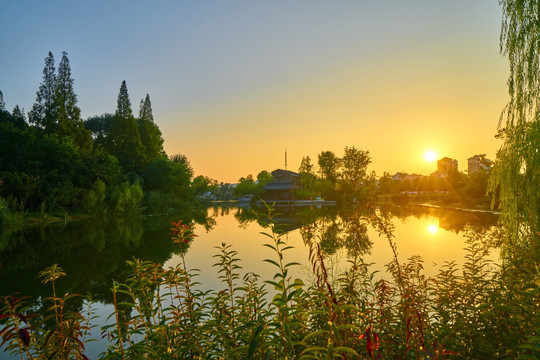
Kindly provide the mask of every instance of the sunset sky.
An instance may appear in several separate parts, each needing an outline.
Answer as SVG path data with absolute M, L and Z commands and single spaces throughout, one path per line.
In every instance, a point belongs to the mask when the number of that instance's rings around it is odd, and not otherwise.
M 483 153 L 493 160 L 501 142 L 494 138 L 500 114 L 507 100 L 508 62 L 499 52 L 501 10 L 496 0 L 463 0 L 441 1 L 426 0 L 350 1 L 287 0 L 257 1 L 55 1 L 3 0 L 0 12 L 0 88 L 9 111 L 16 105 L 29 111 L 42 78 L 44 59 L 51 50 L 58 65 L 63 51 L 67 51 L 83 118 L 114 111 L 121 82 L 126 80 L 134 113 L 138 114 L 138 102 L 148 93 L 151 98 L 155 121 L 163 132 L 167 154 L 183 153 L 188 157 L 195 172 L 225 182 L 236 182 L 241 176 L 284 167 L 284 152 L 288 152 L 288 169 L 297 171 L 303 156 L 310 156 L 315 163 L 320 151 L 332 150 L 340 157 L 346 145 L 370 151 L 373 163 L 368 167 L 381 175 L 384 171 L 430 174 L 436 167 L 424 159 L 425 152 L 431 148 L 441 157 L 447 156 L 459 160 L 459 170 L 466 170 L 466 158 Z

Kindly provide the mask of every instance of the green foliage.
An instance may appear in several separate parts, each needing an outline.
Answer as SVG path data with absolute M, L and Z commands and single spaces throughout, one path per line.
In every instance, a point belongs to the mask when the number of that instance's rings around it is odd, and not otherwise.
M 146 161 L 151 161 L 159 156 L 164 154 L 163 145 L 164 140 L 158 126 L 154 122 L 149 94 L 147 94 L 145 99 L 141 101 L 139 113 L 139 117 L 137 120 L 138 127 L 142 144 L 145 150 Z
M 80 116 L 80 109 L 77 105 L 77 98 L 73 87 L 74 81 L 71 76 L 71 70 L 69 60 L 66 52 L 63 52 L 61 61 L 59 65 L 56 78 L 55 97 L 55 110 L 57 125 L 56 133 L 62 136 L 67 136 L 72 138 L 74 143 L 81 149 L 88 152 L 92 146 L 92 139 L 89 131 L 85 129 L 84 124 Z
M 217 200 L 232 200 L 235 198 L 234 193 L 234 188 L 231 184 L 227 184 L 222 182 L 218 185 L 217 185 L 211 189 L 212 196 Z
M 300 175 L 300 183 L 302 184 L 301 189 L 297 190 L 296 195 L 299 198 L 304 199 L 308 199 L 316 197 L 315 186 L 316 176 L 314 172 L 314 167 L 309 156 L 302 158 L 301 164 L 298 171 Z
M 54 105 L 56 101 L 56 78 L 53 52 L 49 52 L 48 56 L 45 60 L 45 65 L 43 71 L 43 80 L 36 95 L 36 100 L 29 114 L 29 120 L 31 124 L 33 124 L 42 129 L 47 133 L 54 133 L 57 126 L 56 114 Z
M 119 92 L 116 111 L 112 122 L 110 128 L 109 136 L 107 137 L 106 148 L 108 152 L 117 157 L 121 165 L 126 172 L 132 172 L 141 173 L 144 168 L 146 160 L 144 152 L 144 147 L 142 143 L 138 127 L 132 113 L 131 106 L 127 89 L 126 82 L 123 81 Z
M 110 191 L 110 198 L 109 203 L 110 209 L 114 212 L 128 212 L 139 211 L 142 202 L 143 196 L 143 192 L 141 186 L 137 183 L 129 184 L 129 182 L 124 182 L 118 186 L 113 187 Z
M 104 114 L 90 117 L 84 121 L 84 127 L 90 131 L 95 141 L 96 145 L 98 144 L 105 145 L 106 139 L 110 132 L 110 128 L 115 115 L 106 113 Z
M 101 179 L 97 179 L 89 190 L 83 191 L 82 196 L 80 207 L 90 213 L 103 214 L 106 209 L 106 185 Z
M 215 190 L 217 186 L 216 181 L 204 176 L 200 175 L 193 179 L 191 184 L 191 188 L 193 195 L 197 198 L 205 198 L 211 190 Z
M 322 178 L 329 181 L 334 185 L 339 177 L 339 171 L 340 161 L 338 157 L 331 151 L 322 151 L 318 156 L 318 163 L 320 171 Z
M 257 191 L 257 187 L 252 175 L 250 174 L 245 177 L 240 178 L 234 190 L 235 196 L 240 197 L 247 195 L 253 195 Z
M 23 359 L 84 359 L 84 342 L 90 328 L 89 320 L 79 313 L 69 310 L 67 304 L 75 301 L 80 296 L 67 294 L 60 297 L 56 295 L 55 284 L 58 279 L 66 275 L 62 268 L 55 264 L 41 271 L 39 276 L 44 284 L 51 284 L 54 296 L 41 299 L 46 308 L 40 315 L 31 314 L 31 309 L 26 303 L 26 298 L 18 298 L 12 295 L 0 297 L 0 322 L 4 322 L 4 326 L 1 332 L 2 338 L 2 345 L 6 345 L 5 349 L 13 355 L 17 354 Z M 88 318 L 92 316 L 89 303 Z
M 540 206 L 540 193 L 538 185 L 540 181 L 540 164 L 538 150 L 540 146 L 540 120 L 539 116 L 540 84 L 538 73 L 540 66 L 540 50 L 538 46 L 540 35 L 538 19 L 540 12 L 537 1 L 529 2 L 510 0 L 502 0 L 503 17 L 501 36 L 501 51 L 509 58 L 510 68 L 508 87 L 510 99 L 501 117 L 499 136 L 505 141 L 497 154 L 497 158 L 489 188 L 493 194 L 498 194 L 499 206 L 501 210 L 501 219 L 508 228 L 504 249 L 508 258 L 519 259 L 523 257 L 530 257 L 529 264 L 540 265 Z
M 341 160 L 342 171 L 341 174 L 343 181 L 349 183 L 354 191 L 356 191 L 362 180 L 366 179 L 366 172 L 367 166 L 371 163 L 371 159 L 369 155 L 369 151 L 366 151 L 355 148 L 354 146 L 350 147 L 345 146 L 344 154 Z
M 1 227 L 8 217 L 10 212 L 7 201 L 4 199 L 0 197 L 0 227 Z

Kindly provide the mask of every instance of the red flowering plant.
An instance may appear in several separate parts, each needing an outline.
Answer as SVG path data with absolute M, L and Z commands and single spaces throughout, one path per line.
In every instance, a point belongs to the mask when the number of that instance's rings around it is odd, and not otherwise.
M 373 331 L 371 331 L 371 326 L 369 326 L 364 333 L 359 336 L 358 338 L 359 340 L 366 339 L 366 351 L 370 359 L 380 359 L 382 355 L 375 356 L 375 352 L 379 347 L 379 337 L 377 333 Z
M 193 226 L 190 224 L 182 224 L 182 220 L 178 220 L 178 222 L 172 222 L 171 233 L 170 232 L 171 238 L 175 243 L 179 245 L 181 251 L 184 252 L 187 250 L 188 245 L 196 236 L 193 231 Z

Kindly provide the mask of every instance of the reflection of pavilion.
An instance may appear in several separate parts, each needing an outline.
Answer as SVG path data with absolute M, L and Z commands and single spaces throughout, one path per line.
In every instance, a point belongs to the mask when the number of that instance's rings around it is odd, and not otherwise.
M 273 219 L 275 223 L 277 228 L 283 231 L 288 232 L 295 230 L 305 225 L 297 214 L 295 206 L 280 206 L 276 211 Z
M 286 206 L 283 205 L 279 206 L 273 206 L 272 219 L 280 230 L 287 232 L 293 231 L 306 225 L 313 224 L 319 217 L 326 217 L 335 218 L 337 213 L 336 207 L 321 207 L 313 206 L 309 207 L 305 206 L 300 207 L 293 205 Z M 234 217 L 242 224 L 254 221 L 258 221 L 260 225 L 268 221 L 268 210 L 262 207 L 252 208 L 245 208 L 237 207 L 238 210 Z

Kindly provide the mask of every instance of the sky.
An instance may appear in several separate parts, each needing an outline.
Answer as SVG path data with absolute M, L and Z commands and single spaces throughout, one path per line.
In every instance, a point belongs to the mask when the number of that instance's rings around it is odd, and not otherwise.
M 42 76 L 45 56 L 52 52 L 58 65 L 64 50 L 68 53 L 78 102 L 83 118 L 115 111 L 121 81 L 126 81 L 133 110 L 138 115 L 139 100 L 150 94 L 155 122 L 163 133 L 165 151 L 170 155 L 180 153 L 187 156 L 196 175 L 204 175 L 222 182 L 236 182 L 240 177 L 285 167 L 285 151 L 287 155 L 287 169 L 297 171 L 302 157 L 309 156 L 314 164 L 320 151 L 331 151 L 341 157 L 346 146 L 370 151 L 372 162 L 368 168 L 378 174 L 402 172 L 428 174 L 436 170 L 436 163 L 424 161 L 424 153 L 431 148 L 441 158 L 447 156 L 458 160 L 460 172 L 467 169 L 467 158 L 482 153 L 492 160 L 501 144 L 495 137 L 501 112 L 508 100 L 507 81 L 509 70 L 508 62 L 498 49 L 502 11 L 496 0 L 411 0 L 355 1 L 341 0 L 181 1 L 177 0 L 141 1 L 3 0 L 0 12 L 0 87 L 8 110 L 18 105 L 28 111 L 34 102 Z

